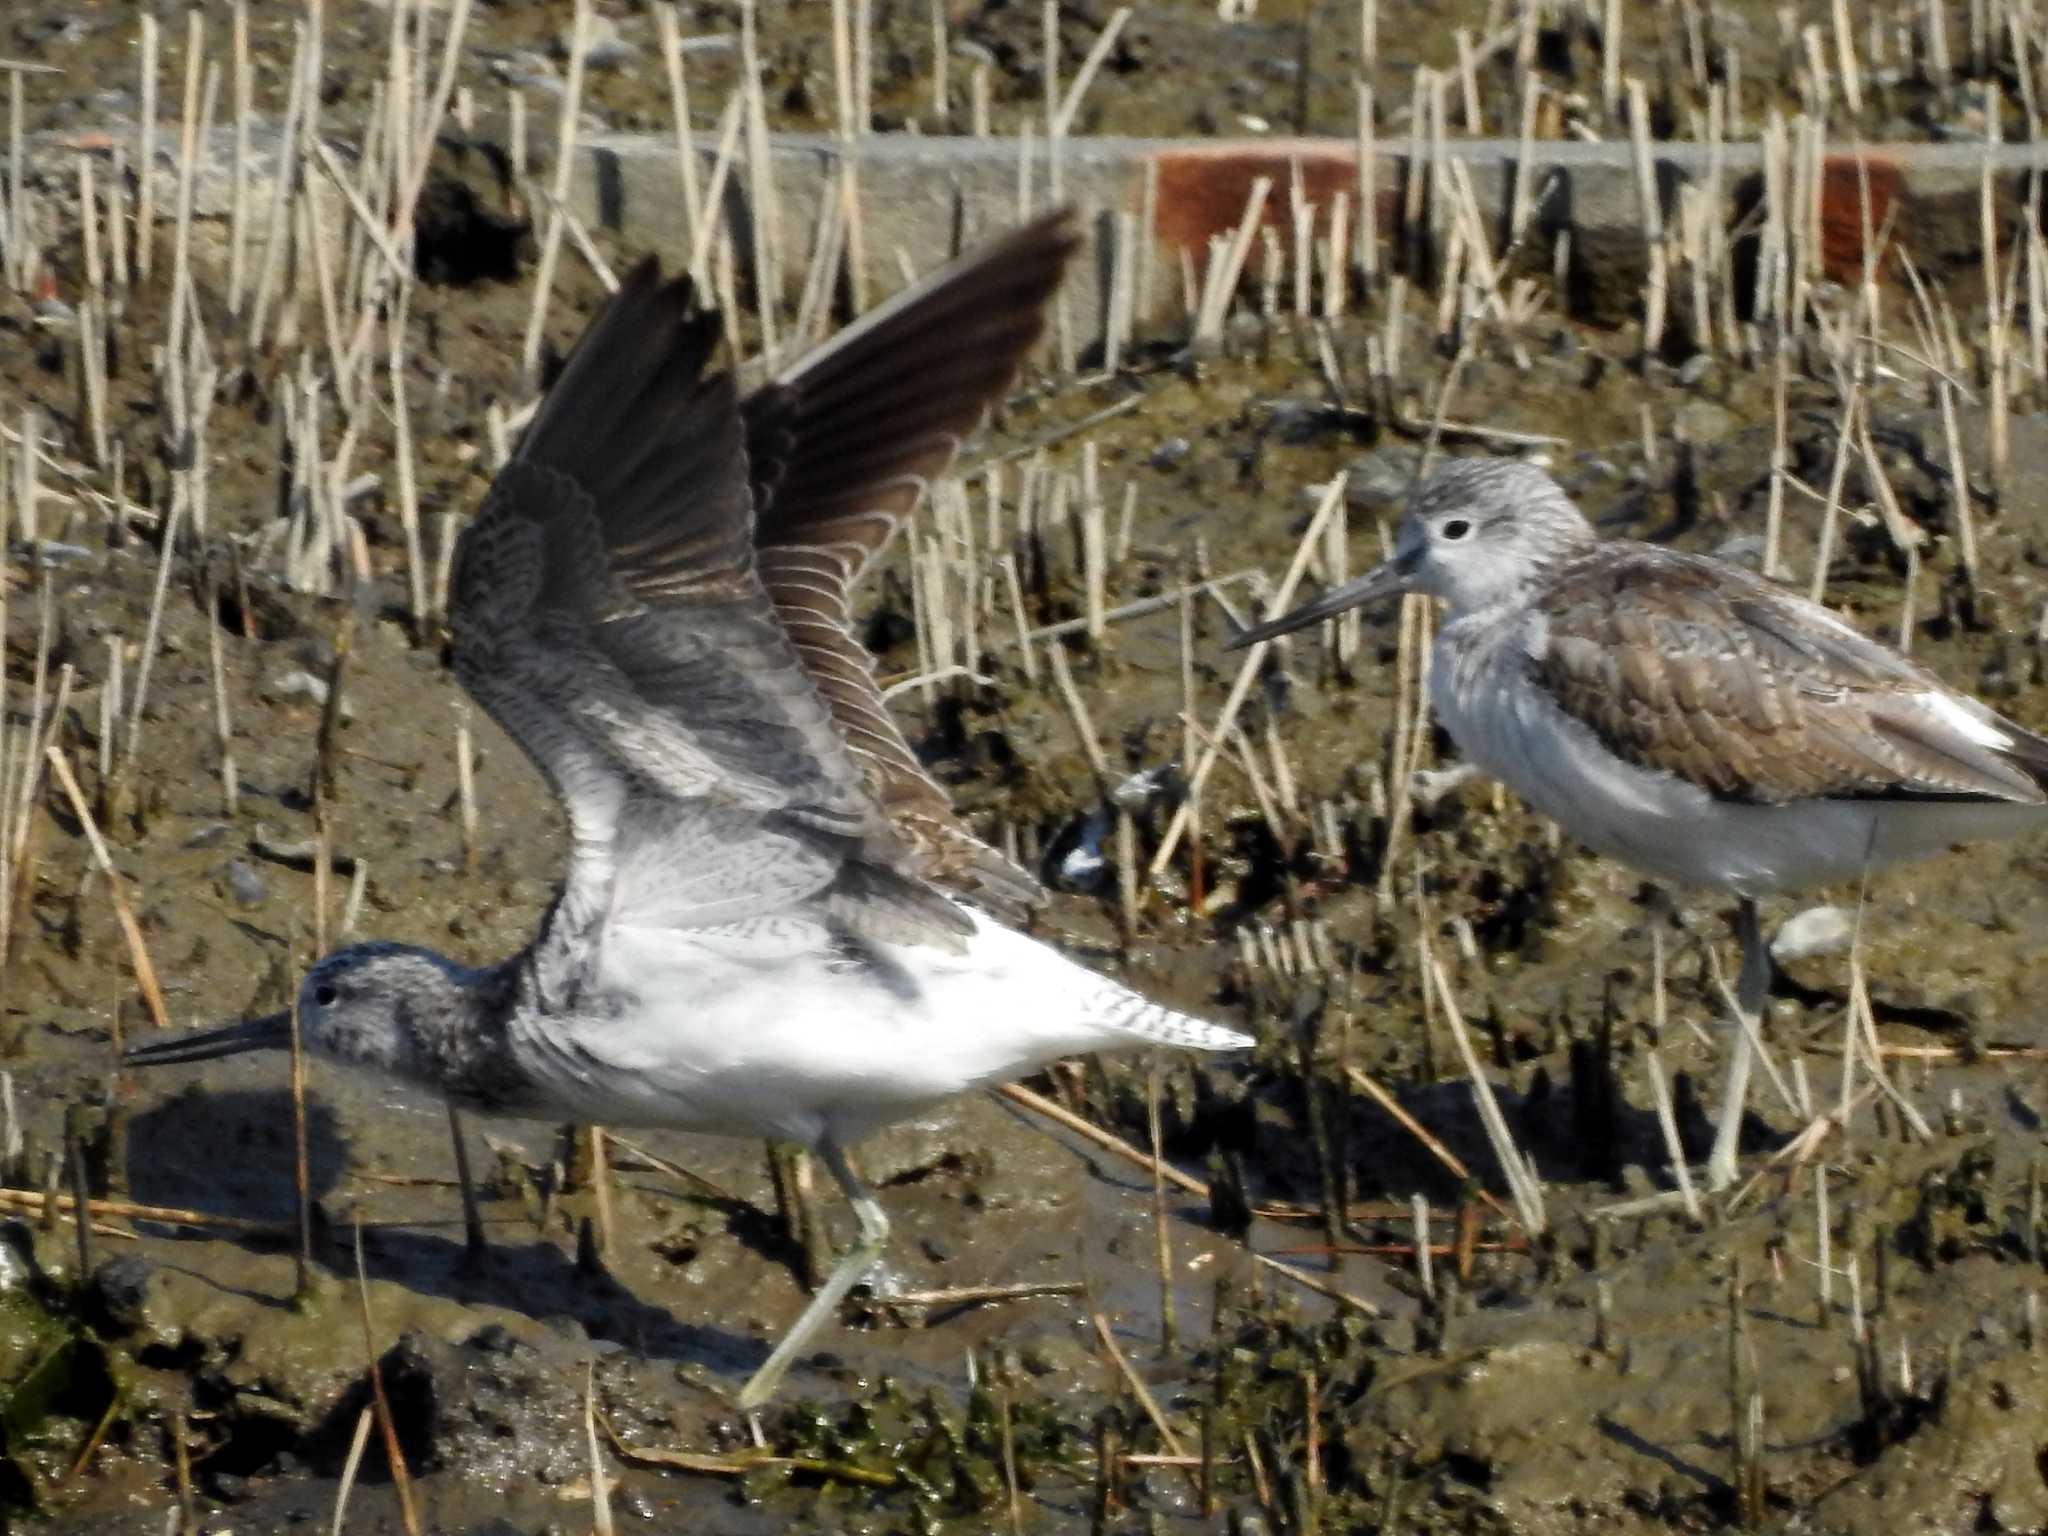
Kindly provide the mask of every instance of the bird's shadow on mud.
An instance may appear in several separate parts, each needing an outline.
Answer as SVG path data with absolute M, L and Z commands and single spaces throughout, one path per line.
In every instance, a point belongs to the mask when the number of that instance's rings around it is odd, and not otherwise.
M 522 1218 L 487 1222 L 488 1253 L 477 1261 L 466 1250 L 456 1191 L 449 1189 L 446 1219 L 363 1223 L 359 1233 L 363 1275 L 462 1306 L 496 1306 L 553 1326 L 577 1324 L 591 1340 L 618 1344 L 645 1358 L 702 1366 L 721 1373 L 750 1370 L 766 1357 L 766 1344 L 733 1330 L 682 1321 L 666 1308 L 642 1299 L 598 1266 L 587 1266 Z M 157 1226 L 165 1237 L 206 1236 L 256 1253 L 289 1252 L 297 1229 L 291 1099 L 282 1089 L 180 1094 L 129 1118 L 125 1164 L 129 1197 L 141 1204 L 264 1224 L 262 1230 Z M 351 1163 L 350 1144 L 332 1107 L 311 1094 L 306 1100 L 307 1185 L 314 1204 L 312 1259 L 328 1285 L 355 1285 L 357 1227 L 323 1214 Z M 761 1241 L 761 1215 L 742 1201 L 726 1213 L 736 1235 Z M 257 1298 L 242 1276 L 211 1276 L 217 1287 Z

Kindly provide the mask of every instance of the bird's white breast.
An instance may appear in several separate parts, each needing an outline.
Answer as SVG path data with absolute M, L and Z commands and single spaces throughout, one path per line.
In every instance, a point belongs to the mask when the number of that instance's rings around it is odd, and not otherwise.
M 571 1015 L 519 1020 L 512 1031 L 522 1066 L 570 1111 L 601 1122 L 812 1142 L 824 1131 L 849 1141 L 979 1084 L 1000 1080 L 1075 1051 L 1142 1042 L 1149 1015 L 1176 1018 L 1046 946 L 977 914 L 964 953 L 923 946 L 874 946 L 857 958 L 835 944 L 824 923 L 797 913 L 692 932 L 615 925 L 606 935 L 600 1000 Z
M 1763 805 L 1720 799 L 1674 774 L 1637 767 L 1612 753 L 1589 728 L 1565 712 L 1529 670 L 1545 641 L 1540 615 L 1526 611 L 1467 614 L 1446 624 L 1437 637 L 1430 678 L 1431 706 L 1466 756 L 1594 850 L 1661 879 L 1760 897 L 1859 877 L 1868 868 L 1933 852 L 1971 838 L 2009 834 L 2037 808 L 1962 802 L 1816 798 L 1787 804 Z

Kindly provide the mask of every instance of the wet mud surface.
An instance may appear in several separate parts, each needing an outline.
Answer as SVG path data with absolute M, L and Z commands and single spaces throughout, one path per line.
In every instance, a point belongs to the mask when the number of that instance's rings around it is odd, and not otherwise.
M 11 1094 L 0 1243 L 0 1506 L 27 1529 L 158 1533 L 184 1501 L 209 1533 L 326 1528 L 378 1375 L 411 1484 L 403 1497 L 378 1434 L 360 1458 L 346 1528 L 464 1532 L 591 1529 L 593 1435 L 619 1527 L 713 1532 L 1310 1529 L 1438 1532 L 2032 1530 L 2048 1524 L 2041 1290 L 2048 834 L 1952 854 L 1872 880 L 1859 950 L 1895 1089 L 1929 1135 L 1857 1072 L 1848 1126 L 1797 1140 L 1841 1096 L 1850 957 L 1828 944 L 1780 969 L 1764 1031 L 1788 1083 L 1754 1088 L 1739 1193 L 1686 1215 L 1651 1104 L 1650 1054 L 1671 1074 L 1687 1157 L 1704 1156 L 1728 1036 L 1708 952 L 1733 965 L 1725 910 L 1690 892 L 1671 910 L 1490 785 L 1430 779 L 1456 752 L 1433 734 L 1395 860 L 1398 622 L 1369 615 L 1346 661 L 1314 634 L 1277 648 L 1202 799 L 1200 826 L 1124 931 L 1110 803 L 1037 648 L 1026 672 L 1007 595 L 992 581 L 979 674 L 895 697 L 912 738 L 978 825 L 1017 842 L 1057 891 L 1038 931 L 1158 997 L 1260 1033 L 1245 1060 L 1159 1063 L 1162 1143 L 1210 1198 L 1167 1185 L 1163 1285 L 1151 1174 L 1006 1102 L 976 1096 L 879 1136 L 857 1155 L 896 1223 L 886 1266 L 760 1424 L 764 1465 L 726 1400 L 804 1303 L 804 1214 L 843 1244 L 852 1224 L 828 1191 L 788 1200 L 761 1146 L 654 1133 L 611 1148 L 607 1252 L 593 1253 L 598 1195 L 559 1126 L 469 1122 L 493 1255 L 467 1264 L 443 1113 L 412 1092 L 312 1068 L 306 1163 L 316 1206 L 311 1287 L 297 1274 L 291 1098 L 281 1057 L 118 1076 L 113 1046 L 150 1028 L 108 885 L 60 788 L 37 791 L 0 994 L 0 1060 Z M 108 416 L 125 451 L 127 515 L 86 448 L 73 335 L 47 302 L 0 297 L 0 415 L 11 473 L 25 404 L 53 440 L 33 533 L 8 525 L 5 720 L 12 752 L 39 720 L 36 677 L 73 676 L 61 732 L 178 1026 L 280 1005 L 323 936 L 384 936 L 486 961 L 523 944 L 551 895 L 564 849 L 559 813 L 515 747 L 461 701 L 435 627 L 412 624 L 390 419 L 372 413 L 348 461 L 371 579 L 360 600 L 290 589 L 277 557 L 288 368 L 224 340 L 208 438 L 209 526 L 173 550 L 134 762 L 123 768 L 173 469 L 147 349 L 166 327 L 161 281 L 128 297 Z M 1111 534 L 1107 604 L 1136 604 L 1208 575 L 1241 614 L 1287 565 L 1326 480 L 1350 467 L 1349 569 L 1371 562 L 1439 399 L 1455 453 L 1539 449 L 1610 531 L 1755 560 L 1765 528 L 1774 433 L 1770 366 L 1641 362 L 1633 336 L 1539 314 L 1509 346 L 1440 342 L 1428 294 L 1410 300 L 1402 378 L 1369 386 L 1366 342 L 1385 314 L 1331 328 L 1339 400 L 1311 330 L 1247 316 L 1212 359 L 1162 337 L 1118 378 L 1030 379 L 964 460 L 977 519 L 995 462 L 1030 626 L 1085 612 L 1081 517 L 1014 539 L 1014 505 L 1034 458 L 1079 477 L 1090 444 Z M 1960 573 L 1956 497 L 1933 376 L 1896 354 L 1867 383 L 1874 456 L 1847 465 L 1824 591 L 1869 633 L 1910 636 L 1916 657 L 2034 729 L 2048 729 L 2041 649 L 2048 396 L 2020 387 L 2005 479 L 1992 483 L 1981 378 L 1958 410 L 1978 575 Z M 1081 696 L 1115 774 L 1154 774 L 1132 817 L 1139 859 L 1151 860 L 1185 784 L 1184 700 L 1207 728 L 1238 674 L 1220 602 L 1177 603 L 1066 642 Z M 428 560 L 489 481 L 489 410 L 515 411 L 532 249 L 519 282 L 417 290 L 406 362 Z M 1153 62 L 1095 90 L 1101 130 L 1215 131 L 1223 105 L 1284 120 L 1296 30 L 1284 9 L 1244 31 L 1250 96 L 1144 90 L 1216 43 L 1209 14 L 1139 13 Z M 1810 582 L 1843 403 L 1825 359 L 1805 351 L 1790 368 L 1781 569 Z M 1485 1198 L 1508 1194 L 1417 945 L 1428 942 L 1548 1203 L 1537 1238 Z M 1032 1087 L 1137 1146 L 1149 1143 L 1146 1059 L 1102 1059 L 1046 1073 Z M 921 671 L 909 566 L 900 554 L 871 582 L 867 631 L 888 681 Z M 320 696 L 345 633 L 327 890 L 313 872 Z M 665 123 L 665 87 L 637 12 L 638 74 L 592 85 L 610 122 Z M 829 105 L 829 46 L 768 7 L 771 67 Z M 337 15 L 335 112 L 359 111 L 380 13 Z M 910 112 L 928 19 L 891 9 L 884 111 Z M 561 13 L 509 4 L 481 18 L 488 46 L 543 52 Z M 595 279 L 565 262 L 548 329 L 565 346 L 598 299 Z M 78 72 L 126 37 L 127 14 L 74 6 Z M 43 1213 L 74 1165 L 104 1213 L 87 1235 Z M 71 75 L 31 99 L 60 127 L 99 110 Z M 455 742 L 464 723 L 476 742 L 477 836 L 465 838 Z M 1053 1293 L 988 1303 L 891 1297 L 1043 1282 Z M 1393 60 L 1437 8 L 1382 7 Z M 1365 1078 L 1473 1173 L 1461 1179 L 1373 1098 Z M 1038 16 L 990 8 L 954 21 L 1035 39 Z M 241 801 L 225 809 L 215 648 Z M 53 237 L 51 298 L 77 297 L 78 255 Z M 1000 57 L 998 103 L 1035 101 L 1031 70 Z M 1768 912 L 1771 925 L 1859 894 L 1830 890 Z M 1883 506 L 1925 535 L 1912 576 Z M 9 19 L 19 50 L 57 9 L 28 7 Z M 1414 1196 L 1429 1207 L 1429 1280 L 1415 1259 Z M 218 304 L 201 230 L 200 307 Z

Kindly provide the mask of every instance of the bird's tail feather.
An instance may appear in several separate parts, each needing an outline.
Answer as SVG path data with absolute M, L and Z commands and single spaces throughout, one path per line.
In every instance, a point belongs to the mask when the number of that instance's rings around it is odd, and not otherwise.
M 1133 1043 L 1143 1041 L 1180 1049 L 1219 1051 L 1248 1049 L 1257 1043 L 1250 1035 L 1165 1007 L 1133 991 L 1105 980 L 1097 995 L 1088 1000 L 1087 1016 L 1132 1038 Z

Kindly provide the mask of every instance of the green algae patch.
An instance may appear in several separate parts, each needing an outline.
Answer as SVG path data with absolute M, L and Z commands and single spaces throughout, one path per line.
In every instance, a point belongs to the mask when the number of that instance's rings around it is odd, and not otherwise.
M 26 1297 L 19 1296 L 0 1303 L 0 1406 L 0 1509 L 35 1509 L 54 1467 L 61 1472 L 74 1456 L 85 1432 L 104 1418 L 119 1393 L 111 1364 L 101 1343 Z

